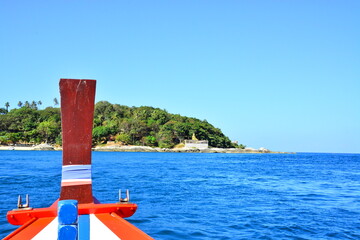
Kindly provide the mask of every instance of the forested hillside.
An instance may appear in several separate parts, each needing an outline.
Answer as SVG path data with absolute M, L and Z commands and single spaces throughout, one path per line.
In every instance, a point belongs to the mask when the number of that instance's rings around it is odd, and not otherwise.
M 143 106 L 139 107 L 130 107 L 117 104 L 112 104 L 106 101 L 99 101 L 95 106 L 93 136 L 93 145 L 105 143 L 110 140 L 116 141 L 128 145 L 142 145 L 166 148 L 170 148 L 186 139 L 191 139 L 193 132 L 199 140 L 208 140 L 210 146 L 224 148 L 233 147 L 231 141 L 222 133 L 220 129 L 216 128 L 205 120 L 202 121 L 198 119 L 169 113 L 165 110 L 157 108 Z M 61 125 L 60 108 L 48 107 L 42 110 L 37 109 L 36 105 L 28 105 L 8 111 L 4 109 L 0 114 L 0 144 L 29 143 L 35 144 L 43 142 L 54 143 L 61 145 Z

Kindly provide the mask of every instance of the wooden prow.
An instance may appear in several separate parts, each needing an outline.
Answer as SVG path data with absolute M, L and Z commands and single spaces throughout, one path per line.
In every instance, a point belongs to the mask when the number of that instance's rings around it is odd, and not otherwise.
M 61 112 L 62 126 L 63 159 L 62 178 L 60 200 L 71 199 L 78 200 L 79 203 L 93 203 L 91 175 L 91 158 L 92 136 L 94 108 L 96 80 L 72 79 L 60 79 Z

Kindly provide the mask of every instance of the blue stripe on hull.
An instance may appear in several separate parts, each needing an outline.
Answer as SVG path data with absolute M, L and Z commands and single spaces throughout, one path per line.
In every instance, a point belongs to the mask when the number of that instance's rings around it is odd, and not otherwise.
M 90 219 L 89 215 L 79 215 L 78 224 L 78 239 L 81 240 L 90 240 Z

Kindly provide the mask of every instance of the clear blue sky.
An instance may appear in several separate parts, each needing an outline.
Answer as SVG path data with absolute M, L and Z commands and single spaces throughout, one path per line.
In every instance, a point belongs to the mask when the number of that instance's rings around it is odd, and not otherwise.
M 2 106 L 9 100 L 12 109 L 20 101 L 42 100 L 44 106 L 52 105 L 55 97 L 59 98 L 58 85 L 59 78 L 84 78 L 97 80 L 97 99 L 130 106 L 151 106 L 165 109 L 169 112 L 206 120 L 222 130 L 231 139 L 255 148 L 264 147 L 274 150 L 320 152 L 360 152 L 360 1 L 307 0 L 291 1 L 268 0 L 200 1 L 192 0 L 164 1 L 32 1 L 0 0 L 0 85 L 1 89 L 0 102 Z

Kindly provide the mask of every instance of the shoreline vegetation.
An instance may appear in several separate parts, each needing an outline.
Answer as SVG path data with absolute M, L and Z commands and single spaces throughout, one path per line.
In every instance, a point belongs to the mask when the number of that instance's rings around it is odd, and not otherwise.
M 231 141 L 222 131 L 205 120 L 168 113 L 166 110 L 147 106 L 133 107 L 110 103 L 106 101 L 100 101 L 95 104 L 92 137 L 93 151 L 145 152 L 193 152 L 216 153 L 283 153 L 281 152 L 274 152 L 264 148 L 257 149 L 249 148 L 235 141 Z M 6 108 L 0 108 L 0 150 L 61 150 L 62 139 L 61 128 L 61 113 L 59 107 L 48 107 L 39 110 L 42 101 L 23 102 L 19 101 L 18 108 L 9 110 L 10 104 L 6 103 Z M 60 105 L 55 97 L 54 106 Z

